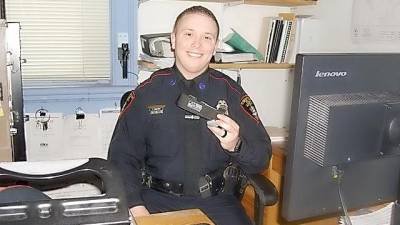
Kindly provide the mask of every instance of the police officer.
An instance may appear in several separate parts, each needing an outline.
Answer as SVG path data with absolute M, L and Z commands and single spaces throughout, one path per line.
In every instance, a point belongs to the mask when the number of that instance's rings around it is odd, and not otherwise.
M 216 49 L 219 31 L 219 25 L 212 12 L 201 6 L 194 6 L 185 10 L 177 17 L 171 37 L 171 43 L 175 53 L 175 65 L 171 68 L 163 69 L 154 73 L 131 93 L 123 108 L 113 134 L 109 150 L 109 158 L 121 171 L 124 181 L 130 210 L 134 217 L 146 215 L 152 213 L 194 208 L 199 208 L 204 212 L 218 225 L 251 224 L 237 198 L 230 193 L 220 193 L 207 197 L 202 196 L 199 187 L 199 180 L 206 175 L 225 167 L 228 162 L 236 162 L 246 173 L 258 173 L 265 169 L 271 156 L 271 146 L 269 137 L 260 121 L 253 103 L 240 86 L 227 76 L 209 67 L 209 62 Z M 210 122 L 178 107 L 176 101 L 182 93 L 193 96 L 213 107 L 224 110 L 225 114 L 218 114 L 217 119 Z M 141 184 L 144 178 L 146 185 Z

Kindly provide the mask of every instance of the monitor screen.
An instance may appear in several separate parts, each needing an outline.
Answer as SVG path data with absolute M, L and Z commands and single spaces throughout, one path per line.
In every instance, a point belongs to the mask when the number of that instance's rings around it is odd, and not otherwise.
M 375 53 L 355 54 L 299 54 L 296 59 L 294 84 L 286 162 L 283 191 L 282 214 L 284 219 L 291 221 L 338 213 L 342 212 L 342 206 L 339 195 L 339 186 L 346 206 L 350 209 L 366 207 L 395 200 L 399 191 L 400 159 L 400 54 L 386 53 L 379 54 Z

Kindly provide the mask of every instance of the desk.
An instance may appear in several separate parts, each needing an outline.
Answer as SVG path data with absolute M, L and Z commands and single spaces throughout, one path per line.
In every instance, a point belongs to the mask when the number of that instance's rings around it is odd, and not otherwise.
M 262 174 L 273 182 L 277 189 L 280 195 L 278 199 L 282 199 L 283 183 L 283 178 L 285 166 L 285 158 L 286 156 L 283 144 L 273 144 L 272 155 L 270 163 L 269 168 L 265 170 Z M 277 204 L 273 206 L 264 208 L 264 225 L 338 225 L 338 218 L 329 218 L 309 220 L 299 221 L 295 223 L 291 222 L 286 222 L 280 215 L 281 200 L 279 200 Z M 254 192 L 252 188 L 248 187 L 245 192 L 242 202 L 245 208 L 248 215 L 253 219 L 253 206 Z
M 215 225 L 201 210 L 197 209 L 190 209 L 188 210 L 184 210 L 169 212 L 153 214 L 148 216 L 144 216 L 135 218 L 135 222 L 139 225 L 189 225 L 194 224 L 205 223 L 211 225 Z

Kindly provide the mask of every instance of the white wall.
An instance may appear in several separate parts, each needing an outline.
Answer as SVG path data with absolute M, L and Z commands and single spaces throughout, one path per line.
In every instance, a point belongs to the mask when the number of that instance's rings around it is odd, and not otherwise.
M 293 70 L 271 70 L 240 70 L 241 80 L 241 85 L 254 102 L 256 106 L 259 116 L 265 126 L 288 127 L 290 112 L 291 98 L 293 82 Z M 224 70 L 223 72 L 229 75 L 234 79 L 237 77 L 236 72 L 228 71 Z
M 314 15 L 314 19 L 305 22 L 303 31 L 301 50 L 303 52 L 400 52 L 400 42 L 386 41 L 365 41 L 357 42 L 351 38 L 352 18 L 353 14 L 352 13 L 354 0 L 319 0 L 317 6 L 311 7 L 299 7 L 297 12 L 301 14 L 309 14 Z M 386 20 L 399 20 L 399 16 L 391 18 L 388 14 Z M 382 5 L 389 4 L 394 1 L 386 1 L 384 0 L 379 2 Z M 395 23 L 400 24 L 400 20 Z M 400 14 L 399 10 L 396 14 Z

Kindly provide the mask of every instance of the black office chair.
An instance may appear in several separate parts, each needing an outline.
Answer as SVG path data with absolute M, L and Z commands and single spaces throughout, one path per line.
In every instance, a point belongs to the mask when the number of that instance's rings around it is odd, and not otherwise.
M 246 186 L 251 185 L 253 188 L 255 193 L 254 206 L 254 221 L 255 225 L 263 225 L 264 215 L 264 210 L 266 206 L 271 206 L 275 204 L 278 200 L 278 192 L 275 187 L 273 183 L 267 178 L 260 174 L 247 174 L 247 181 Z M 244 192 L 243 192 L 240 198 L 240 200 L 243 196 Z
M 120 108 L 122 111 L 122 109 L 125 104 L 125 103 L 127 100 L 129 96 L 132 91 L 129 91 L 125 92 L 122 96 L 120 100 Z
M 255 225 L 263 225 L 264 213 L 264 208 L 267 206 L 271 206 L 275 204 L 278 200 L 278 192 L 272 182 L 261 174 L 247 174 L 246 177 L 247 178 L 240 189 L 239 193 L 237 193 L 237 197 L 241 200 L 243 196 L 246 186 L 251 185 L 253 188 L 255 193 L 254 208 L 254 221 Z M 121 98 L 120 104 L 121 110 L 124 105 L 131 91 L 128 91 L 123 94 Z

